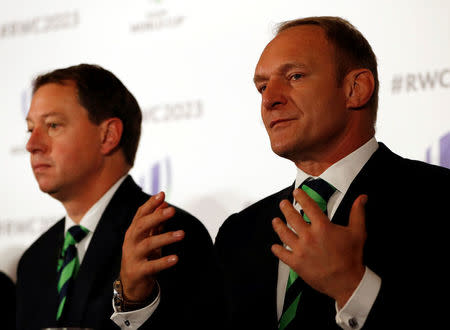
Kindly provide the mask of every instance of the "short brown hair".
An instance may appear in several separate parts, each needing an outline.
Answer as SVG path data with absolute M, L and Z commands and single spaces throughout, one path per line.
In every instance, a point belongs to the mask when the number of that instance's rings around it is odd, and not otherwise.
M 127 163 L 132 166 L 134 162 L 139 142 L 141 130 L 142 113 L 137 101 L 134 97 L 119 79 L 111 72 L 97 65 L 87 64 L 82 64 L 55 70 L 39 76 L 33 81 L 32 88 L 33 95 L 41 86 L 51 83 L 55 83 L 63 85 L 69 81 L 73 81 L 77 87 L 79 103 L 88 111 L 89 120 L 97 125 L 106 119 L 116 117 L 122 121 L 123 125 L 123 131 L 119 146 L 123 151 Z
M 377 59 L 370 45 L 364 36 L 349 22 L 343 18 L 330 16 L 320 16 L 318 17 L 309 17 L 292 20 L 280 23 L 277 28 L 276 33 L 278 34 L 289 28 L 302 25 L 315 25 L 319 26 L 323 29 L 328 40 L 334 45 L 336 53 L 335 55 L 336 61 L 336 76 L 338 84 L 341 84 L 347 73 L 354 69 L 361 68 L 365 68 L 370 70 L 374 76 L 375 84 L 373 93 L 367 104 L 372 113 L 373 123 L 375 123 L 376 119 L 378 104 L 378 95 L 379 85 L 377 67 Z

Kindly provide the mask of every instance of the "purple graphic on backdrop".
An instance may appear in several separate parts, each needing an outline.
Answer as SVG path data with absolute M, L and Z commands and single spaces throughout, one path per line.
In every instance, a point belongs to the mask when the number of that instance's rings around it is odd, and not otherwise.
M 450 168 L 450 132 L 443 136 L 439 139 L 438 156 L 439 160 L 437 164 L 438 165 L 443 167 Z M 430 146 L 426 151 L 426 162 L 429 163 L 435 163 L 433 162 L 432 161 L 432 151 Z
M 24 126 L 26 129 L 25 121 L 30 105 L 32 96 L 30 88 L 24 88 L 20 93 L 20 107 L 13 110 L 17 113 L 14 115 L 21 115 L 24 121 Z M 12 155 L 18 155 L 22 156 L 22 155 L 26 154 L 25 143 L 29 136 L 24 134 L 24 139 L 23 143 L 13 142 L 9 149 L 9 153 Z
M 165 192 L 167 197 L 170 193 L 172 183 L 171 180 L 172 176 L 171 171 L 171 163 L 169 157 L 157 162 L 150 165 L 145 173 L 139 177 L 138 182 L 139 186 L 147 193 L 153 195 L 161 191 Z
M 23 116 L 23 118 L 26 118 L 30 105 L 31 101 L 31 89 L 24 89 L 21 94 L 21 112 Z

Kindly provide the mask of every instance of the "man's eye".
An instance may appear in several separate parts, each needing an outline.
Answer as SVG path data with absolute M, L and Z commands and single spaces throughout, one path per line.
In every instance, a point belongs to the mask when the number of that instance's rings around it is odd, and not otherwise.
M 295 73 L 294 75 L 293 73 L 290 77 L 290 80 L 297 80 L 303 77 L 303 75 L 299 73 Z
M 59 124 L 55 123 L 50 123 L 49 122 L 48 127 L 52 129 L 58 128 Z
M 265 91 L 266 87 L 266 85 L 263 85 L 259 87 L 258 88 L 259 93 L 261 93 Z

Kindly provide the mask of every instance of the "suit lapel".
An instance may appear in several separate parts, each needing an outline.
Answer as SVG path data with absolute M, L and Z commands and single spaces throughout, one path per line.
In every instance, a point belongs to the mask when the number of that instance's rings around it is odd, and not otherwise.
M 270 243 L 270 246 L 274 244 L 283 244 L 273 228 L 272 223 L 273 218 L 278 217 L 286 223 L 286 220 L 278 204 L 283 200 L 289 200 L 292 204 L 293 200 L 294 182 L 292 185 L 279 192 L 277 195 L 274 203 L 271 203 L 270 208 L 265 209 L 267 222 L 265 226 L 263 227 L 265 232 L 264 233 L 266 241 Z M 275 258 L 276 263 L 278 269 L 278 260 L 279 259 Z
M 61 218 L 49 234 L 48 239 L 42 241 L 48 246 L 41 249 L 44 251 L 52 251 L 51 255 L 47 256 L 39 261 L 39 271 L 36 272 L 34 276 L 39 277 L 36 282 L 36 286 L 40 287 L 43 295 L 42 298 L 43 303 L 41 311 L 43 320 L 49 320 L 51 325 L 52 319 L 55 325 L 58 301 L 57 303 L 57 283 L 58 279 L 57 272 L 57 264 L 61 251 L 64 240 L 64 226 L 65 220 Z M 57 247 L 55 250 L 55 242 Z
M 273 311 L 270 318 L 273 327 L 277 326 L 278 322 L 277 313 L 277 292 L 278 272 L 279 260 L 271 251 L 271 246 L 274 244 L 283 244 L 273 228 L 272 223 L 273 218 L 278 217 L 286 223 L 286 219 L 280 209 L 279 204 L 282 200 L 286 199 L 293 203 L 293 196 L 294 184 L 278 193 L 275 200 L 266 211 L 268 216 L 266 218 L 268 222 L 264 225 L 265 231 L 265 241 L 269 243 L 267 247 L 265 248 L 267 252 L 267 259 L 264 263 L 269 265 L 266 275 L 268 278 L 270 284 L 272 282 L 269 300 L 271 305 L 269 310 Z
M 110 293 L 112 298 L 112 282 L 118 275 L 120 269 L 121 249 L 125 232 L 134 215 L 136 208 L 135 204 L 140 201 L 136 196 L 136 192 L 141 192 L 140 188 L 137 187 L 129 175 L 117 191 L 106 208 L 100 219 L 80 268 L 74 287 L 72 300 L 77 303 L 72 305 L 70 314 L 73 321 L 78 322 L 82 321 L 87 310 L 89 302 L 89 298 L 93 289 L 98 290 L 100 286 L 107 286 L 110 290 L 106 289 L 106 295 Z
M 274 206 L 273 204 L 273 209 L 270 211 L 275 214 L 274 218 L 276 216 L 280 218 L 285 222 L 286 222 L 286 220 L 279 206 L 280 202 L 285 199 L 290 201 L 292 204 L 294 200 L 293 193 L 295 186 L 295 181 L 292 185 L 279 192 L 277 197 L 276 198 L 276 202 Z M 271 232 L 274 232 L 273 228 Z M 278 240 L 280 243 L 279 239 Z
M 122 241 L 120 233 L 116 232 L 113 225 L 108 222 L 114 219 L 106 217 L 106 212 L 102 217 L 95 232 L 81 266 L 74 286 L 72 299 L 75 303 L 71 309 L 71 319 L 79 323 L 83 318 L 90 294 L 93 289 L 93 285 L 97 282 L 100 285 L 104 285 L 103 281 L 106 280 L 105 274 L 117 263 L 113 260 L 121 257 L 116 255 L 118 252 L 116 248 L 117 244 Z
M 351 184 L 346 194 L 340 204 L 332 220 L 336 224 L 347 226 L 352 205 L 356 198 L 361 194 L 365 194 L 369 196 L 367 207 L 369 207 L 371 201 L 371 197 L 383 180 L 380 173 L 384 173 L 381 167 L 390 162 L 389 157 L 392 154 L 388 148 L 383 144 L 379 142 L 379 147 L 363 167 Z M 368 213 L 366 208 L 366 214 Z

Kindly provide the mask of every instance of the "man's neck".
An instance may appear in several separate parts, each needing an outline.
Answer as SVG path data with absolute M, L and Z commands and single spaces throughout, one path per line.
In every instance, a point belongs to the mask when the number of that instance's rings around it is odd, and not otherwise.
M 294 161 L 295 165 L 300 169 L 306 173 L 312 176 L 316 177 L 320 175 L 325 171 L 331 166 L 347 156 L 359 148 L 370 140 L 374 135 L 367 136 L 359 139 L 347 140 L 332 146 L 328 146 L 314 155 L 308 155 L 308 156 Z
M 68 216 L 75 222 L 79 223 L 88 210 L 121 178 L 129 171 L 125 171 L 113 176 L 106 178 L 100 178 L 91 182 L 90 184 L 83 185 L 82 191 L 74 192 L 70 195 L 74 197 L 64 199 L 59 201 L 63 204 Z

